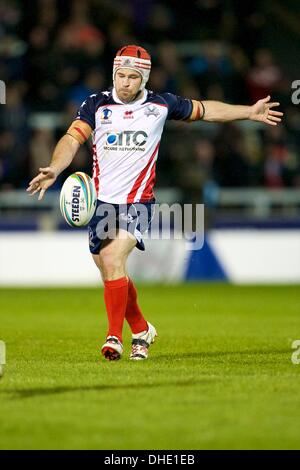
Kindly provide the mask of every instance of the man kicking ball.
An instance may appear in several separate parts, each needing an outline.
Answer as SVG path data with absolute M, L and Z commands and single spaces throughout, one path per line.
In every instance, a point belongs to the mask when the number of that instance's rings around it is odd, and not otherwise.
M 144 48 L 134 45 L 121 47 L 114 60 L 113 71 L 113 88 L 88 96 L 79 109 L 76 118 L 55 148 L 49 168 L 40 168 L 40 173 L 31 181 L 27 190 L 32 195 L 39 193 L 39 200 L 43 197 L 46 190 L 53 184 L 60 173 L 70 165 L 79 147 L 92 135 L 93 143 L 93 176 L 98 198 L 96 211 L 89 225 L 90 250 L 94 260 L 100 271 L 104 285 L 104 297 L 108 319 L 108 331 L 105 343 L 102 347 L 102 355 L 109 360 L 119 360 L 123 353 L 122 334 L 124 319 L 128 322 L 132 332 L 132 345 L 130 359 L 135 360 L 147 359 L 149 346 L 153 343 L 157 334 L 156 329 L 145 319 L 137 302 L 137 291 L 126 270 L 126 262 L 129 255 L 135 247 L 141 250 L 145 249 L 142 236 L 151 224 L 155 200 L 153 191 L 157 158 L 161 136 L 167 119 L 180 120 L 188 122 L 200 120 L 219 122 L 248 119 L 274 125 L 280 122 L 283 113 L 273 110 L 280 103 L 271 103 L 269 96 L 251 106 L 231 105 L 216 101 L 198 101 L 184 98 L 168 93 L 157 94 L 145 88 L 151 69 L 151 59 L 149 54 Z M 107 237 L 107 233 L 102 223 L 104 219 L 104 206 L 111 208 L 117 229 L 112 237 Z M 143 205 L 144 210 L 140 211 L 138 205 Z M 139 213 L 144 213 L 141 221 Z

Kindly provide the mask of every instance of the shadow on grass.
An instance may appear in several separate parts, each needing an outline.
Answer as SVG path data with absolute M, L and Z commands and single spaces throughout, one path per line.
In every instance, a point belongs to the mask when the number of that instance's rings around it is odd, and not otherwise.
M 145 383 L 120 384 L 110 385 L 102 384 L 90 386 L 63 386 L 47 388 L 16 389 L 0 391 L 0 396 L 7 396 L 11 399 L 22 399 L 46 396 L 55 395 L 73 392 L 84 392 L 97 391 L 101 392 L 105 391 L 122 390 L 130 389 L 129 390 L 143 389 L 180 386 L 178 387 L 187 387 L 202 384 L 212 383 L 212 380 L 205 378 L 207 379 L 195 379 L 171 381 L 167 382 Z
M 96 391 L 101 392 L 117 390 L 131 390 L 155 388 L 176 387 L 185 387 L 208 384 L 220 379 L 213 377 L 209 378 L 205 378 L 167 381 L 163 382 L 147 383 L 117 384 L 108 385 L 102 384 L 87 386 L 63 386 L 43 388 L 15 389 L 0 390 L 0 396 L 5 396 L 12 400 L 48 396 L 76 392 L 90 392 Z M 236 365 L 236 358 L 240 356 L 259 356 L 263 359 L 265 364 L 268 356 L 273 355 L 291 354 L 291 349 L 285 349 L 279 350 L 277 349 L 264 350 L 223 351 L 215 351 L 195 352 L 159 355 L 154 356 L 153 359 L 156 363 L 168 361 L 168 362 L 177 361 L 188 359 L 200 360 L 204 358 L 227 358 L 229 361 L 231 357 Z M 247 362 L 254 365 L 258 359 L 253 359 L 252 361 Z M 241 358 L 240 363 L 245 365 L 245 360 Z
M 276 355 L 289 354 L 293 353 L 291 349 L 284 349 L 280 350 L 276 349 L 271 349 L 269 350 L 265 349 L 263 350 L 259 350 L 227 351 L 213 351 L 195 352 L 181 353 L 171 354 L 155 355 L 155 362 L 168 360 L 171 361 L 178 361 L 186 359 L 194 359 L 199 360 L 205 358 L 218 358 L 223 357 L 227 358 L 239 356 L 259 356 L 263 357 L 271 355 Z
M 207 358 L 211 358 L 215 359 L 222 358 L 227 358 L 227 359 L 240 357 L 251 356 L 260 356 L 262 360 L 263 358 L 267 359 L 268 356 L 285 354 L 291 354 L 291 349 L 252 349 L 241 351 L 202 351 L 182 353 L 170 354 L 160 354 L 155 357 L 155 362 L 172 361 L 181 361 L 185 359 L 195 359 L 199 360 Z M 244 364 L 244 358 L 240 362 Z

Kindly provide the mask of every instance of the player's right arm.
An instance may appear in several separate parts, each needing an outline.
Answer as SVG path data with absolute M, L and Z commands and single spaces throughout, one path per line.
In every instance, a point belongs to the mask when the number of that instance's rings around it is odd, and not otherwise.
M 59 140 L 54 150 L 52 158 L 49 166 L 44 168 L 39 169 L 40 173 L 30 181 L 27 191 L 32 196 L 40 191 L 38 200 L 42 199 L 46 191 L 56 180 L 59 174 L 70 165 L 80 146 L 82 144 L 88 139 L 92 132 L 91 126 L 83 120 L 74 120 L 64 136 Z

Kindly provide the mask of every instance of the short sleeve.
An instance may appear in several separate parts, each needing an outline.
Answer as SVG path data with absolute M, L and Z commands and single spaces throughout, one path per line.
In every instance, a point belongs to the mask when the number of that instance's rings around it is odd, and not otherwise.
M 95 102 L 93 96 L 89 96 L 81 105 L 77 112 L 76 117 L 75 119 L 84 121 L 90 125 L 93 130 L 95 129 Z
M 185 120 L 191 115 L 192 111 L 192 103 L 190 99 L 186 99 L 176 95 L 169 93 L 163 93 L 162 96 L 167 103 L 168 107 L 168 114 L 167 119 L 172 120 Z

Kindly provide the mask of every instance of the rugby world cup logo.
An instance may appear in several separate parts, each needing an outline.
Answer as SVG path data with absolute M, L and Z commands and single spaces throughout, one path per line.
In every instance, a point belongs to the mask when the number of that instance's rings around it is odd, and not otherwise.
M 101 112 L 101 117 L 102 121 L 106 121 L 110 118 L 112 114 L 112 110 L 108 108 L 103 108 Z

